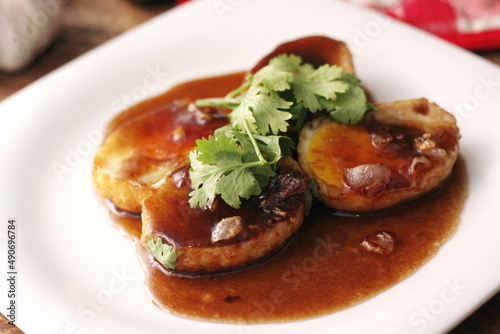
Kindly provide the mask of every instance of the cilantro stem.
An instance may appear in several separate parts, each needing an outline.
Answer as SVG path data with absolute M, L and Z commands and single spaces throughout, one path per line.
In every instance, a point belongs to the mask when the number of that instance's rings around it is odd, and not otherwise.
M 251 84 L 251 79 L 250 81 L 251 76 L 249 76 L 245 82 L 244 84 L 230 92 L 224 98 L 231 99 L 238 95 L 249 88 Z
M 246 90 L 251 86 L 250 81 L 247 81 L 239 87 L 230 92 L 223 98 L 214 98 L 198 99 L 195 103 L 197 107 L 221 107 L 233 110 L 239 106 L 241 102 L 241 99 L 234 98 Z
M 228 172 L 228 173 L 236 169 L 241 168 L 245 168 L 247 169 L 252 167 L 261 166 L 269 163 L 266 161 L 255 161 L 253 162 L 247 162 L 239 163 L 229 164 L 225 166 L 224 170 Z
M 246 120 L 243 120 L 243 122 L 245 129 L 254 148 L 256 154 L 259 160 L 262 164 L 267 164 L 268 162 L 263 156 L 259 147 L 250 129 Z
M 234 109 L 240 104 L 240 101 L 236 99 L 230 98 L 208 98 L 204 99 L 200 99 L 196 100 L 195 105 L 198 107 L 221 107 L 233 110 Z

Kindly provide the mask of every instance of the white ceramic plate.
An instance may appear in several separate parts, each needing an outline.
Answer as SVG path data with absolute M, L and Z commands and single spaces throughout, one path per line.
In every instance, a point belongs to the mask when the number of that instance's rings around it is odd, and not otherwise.
M 205 0 L 181 6 L 102 46 L 59 69 L 0 104 L 0 199 L 2 226 L 2 271 L 6 272 L 6 228 L 9 217 L 17 219 L 17 325 L 28 333 L 195 333 L 319 333 L 335 331 L 341 333 L 435 333 L 449 330 L 498 290 L 500 281 L 498 258 L 500 251 L 500 174 L 500 68 L 424 33 L 373 13 L 330 0 L 231 1 L 227 0 Z M 195 321 L 176 317 L 160 311 L 150 301 L 143 286 L 144 276 L 135 252 L 135 246 L 108 223 L 103 210 L 96 201 L 90 174 L 93 157 L 102 136 L 103 123 L 126 106 L 162 92 L 175 84 L 191 79 L 247 69 L 279 43 L 315 33 L 347 41 L 353 51 L 357 73 L 379 101 L 426 97 L 454 113 L 462 129 L 461 152 L 467 163 L 470 183 L 469 195 L 458 231 L 440 250 L 436 256 L 409 278 L 373 299 L 347 310 L 319 318 L 294 323 L 246 326 Z M 2 313 L 7 314 L 6 279 L 1 279 Z

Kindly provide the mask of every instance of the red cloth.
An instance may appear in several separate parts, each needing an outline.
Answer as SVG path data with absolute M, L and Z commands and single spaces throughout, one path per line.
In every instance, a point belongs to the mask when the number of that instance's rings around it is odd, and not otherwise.
M 395 18 L 421 28 L 462 47 L 475 50 L 500 48 L 500 0 L 395 0 L 389 1 L 385 0 L 366 0 L 362 2 Z
M 343 1 L 373 8 L 395 18 L 425 30 L 462 47 L 473 50 L 500 49 L 500 0 L 343 0 Z M 178 5 L 189 0 L 177 0 Z

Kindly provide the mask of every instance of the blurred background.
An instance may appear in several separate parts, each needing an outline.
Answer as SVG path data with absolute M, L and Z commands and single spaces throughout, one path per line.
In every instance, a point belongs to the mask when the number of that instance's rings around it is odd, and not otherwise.
M 0 101 L 37 79 L 89 50 L 149 19 L 189 0 L 0 0 Z M 360 6 L 369 7 L 430 32 L 459 46 L 470 50 L 495 63 L 500 65 L 500 0 L 340 0 Z M 217 2 L 213 6 L 230 6 L 230 0 L 205 0 Z
M 0 102 L 9 96 L 48 73 L 116 36 L 176 6 L 181 5 L 189 0 L 10 0 L 0 0 Z M 369 7 L 425 30 L 470 51 L 487 60 L 500 66 L 500 0 L 341 0 L 359 6 Z M 482 307 L 470 316 L 451 332 L 457 334 L 476 333 L 496 334 L 500 333 L 500 294 L 497 294 Z M 221 7 L 225 5 L 225 0 L 197 0 L 201 1 L 219 1 Z M 2 327 L 2 320 L 0 316 L 0 330 Z

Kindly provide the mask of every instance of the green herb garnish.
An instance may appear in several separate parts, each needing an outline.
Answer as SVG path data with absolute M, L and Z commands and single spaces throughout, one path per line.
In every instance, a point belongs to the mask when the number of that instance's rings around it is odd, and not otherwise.
M 146 247 L 155 258 L 158 261 L 168 269 L 175 269 L 176 260 L 178 255 L 172 245 L 163 242 L 161 238 L 150 235 L 146 237 Z
M 245 83 L 222 98 L 203 99 L 196 101 L 197 107 L 214 106 L 227 108 L 233 111 L 229 114 L 230 124 L 217 130 L 212 137 L 196 140 L 197 147 L 190 154 L 191 165 L 190 176 L 194 189 L 190 194 L 190 207 L 204 206 L 214 201 L 216 195 L 220 195 L 223 200 L 232 207 L 237 208 L 241 205 L 241 199 L 260 194 L 271 178 L 275 175 L 274 168 L 279 159 L 284 155 L 290 155 L 295 144 L 289 138 L 282 135 L 289 128 L 290 122 L 294 121 L 295 127 L 300 128 L 309 112 L 314 113 L 319 111 L 329 113 L 332 120 L 344 124 L 357 124 L 367 111 L 374 109 L 373 105 L 368 102 L 359 81 L 354 75 L 342 71 L 341 67 L 334 65 L 325 65 L 315 68 L 310 64 L 303 63 L 299 56 L 283 54 L 271 59 L 269 64 L 254 74 L 247 77 Z

